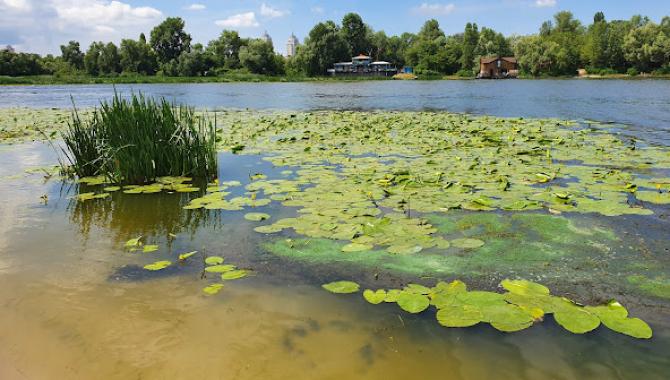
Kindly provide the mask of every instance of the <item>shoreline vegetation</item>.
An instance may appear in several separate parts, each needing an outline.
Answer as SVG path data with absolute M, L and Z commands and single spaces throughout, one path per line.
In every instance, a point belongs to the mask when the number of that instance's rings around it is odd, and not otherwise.
M 670 16 L 662 17 L 658 23 L 645 16 L 635 15 L 627 20 L 607 20 L 604 13 L 598 11 L 590 24 L 579 21 L 570 11 L 562 11 L 543 23 L 535 35 L 506 35 L 487 27 L 480 27 L 475 23 L 467 23 L 461 33 L 447 35 L 435 19 L 427 20 L 418 32 L 389 36 L 382 30 L 375 30 L 356 13 L 347 13 L 339 24 L 329 20 L 316 24 L 291 56 L 285 57 L 277 53 L 271 39 L 267 34 L 260 38 L 242 38 L 237 31 L 223 30 L 217 38 L 206 43 L 196 43 L 186 29 L 186 23 L 179 17 L 169 17 L 152 29 L 148 35 L 141 33 L 138 39 L 123 39 L 120 43 L 93 41 L 85 51 L 76 39 L 60 46 L 60 55 L 42 55 L 16 51 L 10 46 L 0 50 L 0 84 L 131 83 L 256 82 L 283 81 L 297 82 L 333 80 L 358 81 L 384 78 L 328 78 L 328 72 L 336 62 L 348 62 L 354 55 L 365 54 L 375 61 L 382 61 L 398 69 L 399 77 L 415 75 L 420 79 L 473 79 L 481 73 L 480 61 L 484 57 L 516 57 L 521 78 L 562 78 L 585 77 L 589 79 L 670 78 Z
M 352 82 L 375 81 L 386 81 L 394 79 L 381 77 L 319 77 L 297 76 L 273 76 L 245 73 L 212 77 L 193 76 L 185 77 L 134 75 L 106 76 L 108 77 L 84 75 L 68 76 L 48 75 L 12 77 L 8 76 L 0 76 L 0 86 L 23 85 L 70 85 L 117 84 L 187 84 L 210 83 L 293 83 L 316 82 Z M 641 75 L 633 76 L 626 74 L 590 75 L 583 76 L 522 76 L 516 80 L 569 80 L 573 79 L 590 80 L 670 80 L 670 75 Z M 436 76 L 418 75 L 415 80 L 424 81 L 439 81 L 443 80 L 456 81 L 467 81 L 472 80 L 476 78 L 453 75 Z

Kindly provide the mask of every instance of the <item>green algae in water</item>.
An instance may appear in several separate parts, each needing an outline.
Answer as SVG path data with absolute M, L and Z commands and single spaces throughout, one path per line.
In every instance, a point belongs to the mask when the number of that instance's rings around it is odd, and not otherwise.
M 395 302 L 400 308 L 409 313 L 416 314 L 427 310 L 431 304 L 437 308 L 436 319 L 440 325 L 452 328 L 470 327 L 483 322 L 502 332 L 510 333 L 523 330 L 542 320 L 543 315 L 553 313 L 555 321 L 566 330 L 575 334 L 583 334 L 594 330 L 603 324 L 613 331 L 639 339 L 650 339 L 653 334 L 651 328 L 639 318 L 630 318 L 626 309 L 616 301 L 612 301 L 605 305 L 582 307 L 565 298 L 550 295 L 549 289 L 543 285 L 525 280 L 505 280 L 500 284 L 510 292 L 504 294 L 482 291 L 469 291 L 463 282 L 456 280 L 449 284 L 440 281 L 432 288 L 414 284 L 403 289 L 381 290 L 376 291 L 368 290 L 364 291 L 363 296 L 368 302 L 375 305 L 384 302 Z M 338 281 L 321 286 L 332 293 L 356 293 L 359 288 L 357 283 L 349 281 Z
M 645 293 L 659 298 L 670 299 L 670 278 L 663 276 L 659 276 L 652 278 L 642 275 L 633 275 L 627 277 L 627 282 Z

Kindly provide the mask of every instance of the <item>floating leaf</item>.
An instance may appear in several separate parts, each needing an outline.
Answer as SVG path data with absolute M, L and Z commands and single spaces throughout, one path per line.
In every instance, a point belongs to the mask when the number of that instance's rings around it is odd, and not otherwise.
M 159 247 L 158 245 L 144 245 L 142 250 L 143 250 L 144 253 L 149 253 L 153 252 L 158 251 Z
M 243 217 L 247 220 L 252 221 L 262 221 L 266 220 L 270 218 L 270 215 L 263 213 L 248 213 Z
M 478 308 L 470 305 L 457 305 L 443 308 L 439 310 L 436 315 L 438 322 L 445 327 L 468 327 L 473 326 L 481 322 L 482 315 Z
M 456 239 L 451 241 L 451 245 L 458 248 L 465 249 L 474 249 L 482 247 L 485 243 L 482 241 L 478 239 L 467 238 L 464 238 L 460 239 Z
M 259 226 L 254 228 L 254 231 L 261 233 L 268 234 L 280 232 L 283 230 L 283 227 L 272 225 L 269 225 L 265 226 Z
M 363 293 L 363 298 L 364 296 L 365 300 L 372 304 L 378 304 L 382 303 L 386 299 L 387 293 L 385 290 L 381 289 L 375 291 L 368 289 L 366 289 Z
M 209 295 L 213 295 L 219 293 L 222 289 L 224 286 L 224 284 L 216 283 L 217 284 L 212 284 L 204 288 L 203 287 L 203 292 L 204 292 Z
M 178 256 L 178 257 L 180 261 L 183 261 L 191 257 L 197 253 L 197 251 L 190 251 L 192 252 L 183 253 Z
M 590 313 L 583 308 L 576 306 L 569 307 L 562 308 L 554 313 L 554 317 L 557 323 L 569 331 L 576 334 L 583 334 L 591 331 L 597 328 L 600 324 L 600 319 L 595 315 Z
M 401 291 L 398 289 L 392 289 L 388 291 L 387 290 L 386 298 L 385 296 L 384 302 L 390 303 L 394 303 L 397 302 L 399 295 L 400 297 Z
M 112 186 L 108 187 L 105 187 L 103 190 L 106 192 L 115 192 L 121 190 L 121 187 L 117 186 Z
M 614 331 L 639 339 L 649 339 L 653 336 L 652 330 L 647 323 L 638 318 L 606 318 L 601 320 L 605 326 Z
M 136 238 L 128 240 L 125 244 L 125 246 L 126 248 L 135 247 L 139 246 L 142 238 L 142 236 Z
M 404 291 L 410 293 L 418 294 L 427 295 L 431 292 L 431 288 L 418 284 L 409 283 L 403 290 Z
M 420 294 L 412 293 L 405 291 L 401 291 L 396 302 L 402 309 L 410 313 L 419 313 L 423 311 L 428 308 L 430 302 L 427 296 Z
M 230 270 L 232 271 L 227 271 L 221 275 L 221 279 L 224 280 L 233 280 L 242 278 L 247 276 L 248 275 L 248 271 L 244 270 Z
M 205 268 L 205 271 L 211 273 L 222 273 L 231 271 L 235 270 L 236 267 L 233 265 L 213 265 Z
M 322 285 L 323 288 L 333 293 L 345 294 L 358 292 L 360 287 L 357 283 L 349 281 L 337 281 L 326 284 Z
M 205 263 L 208 265 L 216 265 L 221 264 L 224 262 L 224 258 L 217 256 L 210 256 L 205 259 Z
M 517 306 L 508 304 L 487 307 L 483 307 L 480 309 L 482 314 L 482 320 L 488 322 L 495 328 L 500 331 L 507 332 L 513 332 L 522 330 L 530 327 L 535 319 L 533 317 Z
M 503 280 L 501 283 L 502 287 L 512 293 L 523 295 L 549 295 L 550 293 L 549 289 L 543 285 L 524 280 Z
M 145 264 L 144 269 L 152 271 L 156 271 L 161 270 L 166 268 L 172 264 L 170 261 L 158 261 L 151 264 L 146 265 Z

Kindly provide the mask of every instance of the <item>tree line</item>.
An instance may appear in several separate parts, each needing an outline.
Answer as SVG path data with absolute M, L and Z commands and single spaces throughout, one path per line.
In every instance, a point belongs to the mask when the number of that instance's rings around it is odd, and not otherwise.
M 391 62 L 398 67 L 412 66 L 417 74 L 475 76 L 479 69 L 479 58 L 483 56 L 516 56 L 523 74 L 534 76 L 551 76 L 574 75 L 579 68 L 586 68 L 589 73 L 602 74 L 626 73 L 632 75 L 643 72 L 647 73 L 670 74 L 670 17 L 664 17 L 659 25 L 646 17 L 637 15 L 628 20 L 607 20 L 602 12 L 596 13 L 590 25 L 584 25 L 569 12 L 563 11 L 542 24 L 537 34 L 522 36 L 506 36 L 492 29 L 468 22 L 462 33 L 446 36 L 436 19 L 428 20 L 417 34 L 405 33 L 398 36 L 387 36 L 384 31 L 375 31 L 356 13 L 347 13 L 339 25 L 332 21 L 321 22 L 314 26 L 293 57 L 285 58 L 275 53 L 271 42 L 260 39 L 241 38 L 237 32 L 226 30 L 205 46 L 192 42 L 191 35 L 185 31 L 185 22 L 179 17 L 168 18 L 152 30 L 148 41 L 143 33 L 137 40 L 123 39 L 118 47 L 114 43 L 93 42 L 84 53 L 76 40 L 60 47 L 61 56 L 18 53 L 9 48 L 0 51 L 0 75 L 18 76 L 48 74 L 69 75 L 84 73 L 93 76 L 112 76 L 122 74 L 177 76 L 223 76 L 232 71 L 275 76 L 322 76 L 335 62 L 346 61 L 355 55 L 363 53 L 375 59 Z

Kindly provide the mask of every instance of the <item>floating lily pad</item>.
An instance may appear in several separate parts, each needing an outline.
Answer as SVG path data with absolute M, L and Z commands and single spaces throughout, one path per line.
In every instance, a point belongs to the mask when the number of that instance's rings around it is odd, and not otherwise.
M 110 187 L 105 187 L 103 190 L 107 192 L 116 192 L 122 189 L 118 186 L 108 186 Z
M 170 261 L 158 261 L 151 264 L 146 265 L 145 264 L 144 269 L 152 271 L 156 271 L 161 270 L 166 268 L 172 264 Z
M 212 284 L 204 288 L 203 287 L 203 292 L 204 292 L 209 295 L 214 295 L 220 292 L 224 286 L 224 284 L 216 283 L 217 284 Z
M 386 299 L 387 293 L 385 290 L 381 289 L 375 291 L 368 289 L 366 289 L 363 293 L 363 298 L 364 296 L 365 300 L 372 304 L 378 304 L 382 303 Z
M 470 305 L 456 305 L 443 308 L 439 310 L 436 315 L 438 322 L 445 327 L 451 327 L 455 328 L 470 327 L 480 323 L 482 319 L 482 315 L 478 308 Z
M 265 226 L 259 226 L 254 228 L 254 231 L 260 233 L 268 234 L 280 232 L 284 229 L 282 227 L 273 225 L 269 225 Z
M 231 271 L 235 270 L 236 266 L 232 265 L 213 265 L 205 268 L 205 271 L 211 273 L 222 273 Z
M 399 306 L 404 310 L 410 313 L 419 313 L 423 311 L 428 308 L 430 302 L 427 296 L 425 295 L 407 292 L 408 291 L 401 291 L 396 301 Z
M 183 261 L 197 254 L 197 251 L 190 251 L 192 252 L 183 253 L 178 256 L 179 260 L 182 261 Z
M 463 239 L 459 239 L 451 240 L 451 245 L 458 248 L 465 249 L 474 249 L 482 247 L 485 243 L 482 241 L 478 239 L 468 238 L 461 238 Z
M 249 271 L 245 270 L 230 270 L 232 271 L 227 271 L 221 275 L 221 279 L 224 280 L 231 280 L 240 279 L 247 276 Z
M 252 221 L 262 221 L 266 220 L 270 218 L 270 215 L 263 213 L 248 213 L 243 217 L 247 220 Z
M 142 251 L 145 253 L 149 253 L 153 252 L 158 251 L 159 247 L 158 245 L 145 245 L 142 247 Z
M 550 293 L 549 289 L 543 285 L 524 280 L 503 280 L 501 283 L 502 287 L 512 293 L 524 295 L 549 295 Z
M 349 281 L 337 281 L 326 284 L 322 285 L 323 288 L 333 293 L 345 294 L 358 292 L 360 287 L 357 283 Z
M 601 320 L 605 326 L 614 331 L 639 339 L 649 339 L 653 336 L 652 330 L 647 323 L 638 318 L 606 318 Z
M 384 300 L 384 302 L 391 303 L 396 303 L 401 293 L 401 290 L 397 289 L 390 289 L 392 290 L 388 290 Z
M 128 240 L 125 244 L 125 247 L 128 248 L 135 247 L 139 246 L 141 242 L 142 236 L 136 238 Z
M 218 265 L 223 263 L 224 262 L 224 258 L 223 257 L 215 256 L 210 256 L 205 259 L 205 263 L 208 265 Z
M 576 334 L 583 334 L 591 331 L 597 328 L 600 324 L 600 319 L 583 308 L 576 306 L 562 308 L 554 313 L 554 317 L 557 323 L 569 331 Z

